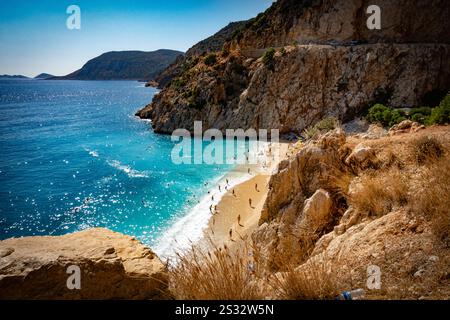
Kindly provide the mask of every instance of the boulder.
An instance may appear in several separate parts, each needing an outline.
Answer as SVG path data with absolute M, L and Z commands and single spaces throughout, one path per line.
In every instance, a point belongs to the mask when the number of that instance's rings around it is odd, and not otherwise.
M 0 299 L 128 299 L 160 299 L 166 297 L 166 267 L 154 253 L 135 239 L 106 229 L 92 229 L 62 236 L 45 236 L 8 239 L 0 242 Z M 80 289 L 74 289 L 66 284 L 71 282 L 70 277 L 76 275 L 71 266 L 79 267 L 80 274 Z
M 362 144 L 359 144 L 352 152 L 347 158 L 345 161 L 346 164 L 354 167 L 365 168 L 366 168 L 374 162 L 376 158 L 375 152 L 373 149 Z

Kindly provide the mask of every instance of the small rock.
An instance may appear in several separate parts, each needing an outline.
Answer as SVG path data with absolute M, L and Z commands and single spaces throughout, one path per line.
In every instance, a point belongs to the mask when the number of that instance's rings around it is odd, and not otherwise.
M 347 158 L 346 161 L 345 161 L 347 165 L 356 165 L 364 167 L 365 166 L 369 164 L 375 157 L 375 153 L 373 149 L 364 145 L 360 144 L 353 151 Z
M 10 255 L 15 251 L 14 248 L 4 248 L 6 249 L 1 249 L 0 252 L 0 258 L 3 258 Z
M 422 277 L 425 273 L 426 271 L 423 269 L 418 270 L 415 274 L 414 272 L 414 277 L 418 278 Z
M 438 262 L 439 261 L 439 257 L 437 256 L 433 256 L 435 255 L 431 256 L 430 256 L 428 260 L 431 262 Z

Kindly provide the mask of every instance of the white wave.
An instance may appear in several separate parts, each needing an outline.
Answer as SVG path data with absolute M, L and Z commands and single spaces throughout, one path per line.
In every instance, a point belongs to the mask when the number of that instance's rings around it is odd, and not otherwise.
M 241 183 L 249 179 L 252 176 L 238 172 L 233 171 L 217 179 L 210 184 L 213 188 L 210 194 L 205 195 L 198 204 L 193 207 L 188 213 L 176 219 L 157 241 L 155 246 L 152 248 L 160 258 L 175 260 L 177 253 L 187 252 L 193 245 L 203 238 L 205 229 L 208 227 L 209 221 L 212 215 L 209 208 L 218 204 L 227 191 L 224 187 L 226 184 L 226 179 L 228 179 L 228 190 Z M 218 185 L 222 186 L 221 191 L 218 190 Z
M 149 176 L 147 172 L 143 171 L 139 171 L 134 169 L 127 165 L 122 164 L 120 161 L 116 160 L 108 160 L 107 163 L 112 167 L 127 174 L 130 178 L 148 178 Z
M 84 148 L 85 151 L 89 153 L 89 155 L 90 155 L 95 158 L 98 158 L 99 156 L 98 152 L 94 150 L 91 150 L 87 148 Z

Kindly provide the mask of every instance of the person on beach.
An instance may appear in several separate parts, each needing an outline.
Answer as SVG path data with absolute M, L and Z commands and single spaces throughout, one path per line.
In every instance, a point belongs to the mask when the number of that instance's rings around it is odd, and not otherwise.
M 238 215 L 237 219 L 238 223 L 238 224 L 240 227 L 244 227 L 241 223 L 241 215 Z
M 248 174 L 251 174 L 251 171 L 249 167 L 248 170 Z
M 230 180 L 226 179 L 226 184 L 229 185 L 229 181 Z
M 259 192 L 258 188 L 258 184 L 256 182 L 255 185 L 255 189 L 258 193 Z
M 221 192 L 221 186 L 219 184 L 218 189 L 219 187 L 219 192 Z
M 234 188 L 232 191 L 232 195 L 235 197 L 236 197 L 235 190 Z
M 231 228 L 229 231 L 229 236 L 230 240 L 234 240 L 232 239 L 233 233 L 232 229 Z
M 211 197 L 212 201 L 214 201 L 214 196 Z
M 253 208 L 252 204 L 252 200 L 253 199 L 249 198 L 249 204 L 251 208 Z

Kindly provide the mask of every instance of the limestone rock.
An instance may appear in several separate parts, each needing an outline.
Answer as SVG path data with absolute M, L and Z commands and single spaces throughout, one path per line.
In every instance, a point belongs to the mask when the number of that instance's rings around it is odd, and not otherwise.
M 50 236 L 17 238 L 0 241 L 0 299 L 156 299 L 165 298 L 167 284 L 165 272 L 165 266 L 152 251 L 133 238 L 104 229 L 92 229 L 72 234 L 55 237 Z M 81 290 L 69 290 L 66 283 L 69 276 L 67 269 L 71 265 L 79 266 L 81 274 Z
M 413 121 L 409 120 L 405 120 L 400 123 L 396 125 L 393 126 L 389 131 L 389 135 L 392 136 L 405 133 L 416 132 L 425 129 L 425 126 Z
M 362 144 L 359 144 L 352 152 L 347 158 L 345 161 L 347 165 L 349 165 L 360 168 L 365 168 L 374 162 L 376 158 L 375 153 L 373 149 Z
M 333 202 L 328 192 L 322 189 L 320 189 L 315 192 L 313 196 L 306 201 L 303 211 L 302 221 L 306 226 L 312 230 L 323 228 L 323 223 L 329 221 Z

